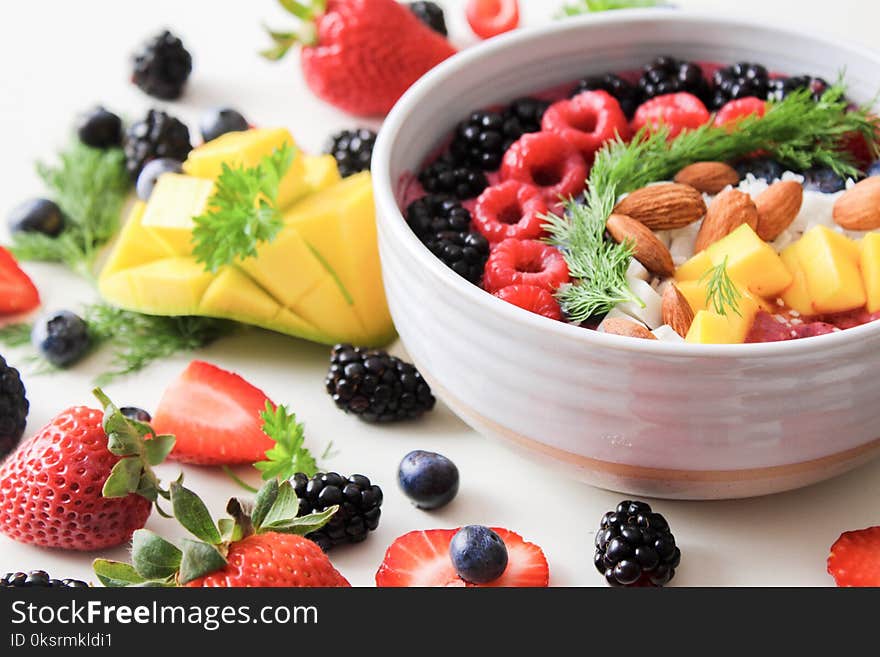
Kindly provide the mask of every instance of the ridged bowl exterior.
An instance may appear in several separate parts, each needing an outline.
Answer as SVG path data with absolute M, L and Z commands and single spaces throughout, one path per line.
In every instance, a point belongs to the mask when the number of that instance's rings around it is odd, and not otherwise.
M 740 19 L 672 11 L 623 12 L 563 21 L 547 28 L 517 32 L 461 54 L 429 73 L 402 99 L 383 126 L 373 161 L 383 275 L 392 316 L 407 350 L 443 400 L 478 430 L 566 467 L 582 480 L 632 493 L 683 498 L 718 498 L 757 495 L 800 486 L 840 473 L 867 459 L 878 448 L 880 387 L 880 322 L 825 336 L 778 344 L 700 346 L 642 341 L 601 334 L 536 316 L 499 300 L 462 280 L 436 259 L 412 234 L 397 206 L 400 177 L 414 170 L 466 112 L 594 73 L 635 69 L 660 53 L 704 61 L 759 61 L 773 70 L 794 74 L 809 72 L 833 79 L 845 68 L 851 97 L 869 100 L 880 85 L 880 56 L 838 42 Z

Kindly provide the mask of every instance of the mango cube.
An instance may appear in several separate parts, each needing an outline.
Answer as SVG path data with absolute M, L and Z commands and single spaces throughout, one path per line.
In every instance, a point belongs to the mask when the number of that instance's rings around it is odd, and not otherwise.
M 814 313 L 818 314 L 842 312 L 862 307 L 866 304 L 867 298 L 865 287 L 859 267 L 852 257 L 851 241 L 839 234 L 824 226 L 818 226 L 805 233 L 797 246 L 796 253 L 805 278 Z M 842 238 L 848 241 L 843 243 Z
M 710 310 L 708 295 L 708 279 L 700 281 L 684 281 L 675 285 L 687 300 L 695 314 L 701 310 Z M 757 308 L 770 313 L 774 311 L 773 307 L 765 300 L 753 294 L 749 291 L 740 289 L 741 300 L 745 300 L 747 311 L 753 303 Z
M 740 344 L 745 342 L 760 307 L 753 297 L 744 295 L 739 301 L 738 308 L 740 315 L 729 309 L 726 315 L 720 315 L 712 310 L 702 309 L 696 312 L 694 320 L 686 337 L 686 342 L 700 344 Z
M 862 240 L 860 258 L 861 271 L 867 298 L 867 310 L 871 313 L 880 311 L 880 233 L 869 233 Z
M 793 283 L 780 295 L 787 306 L 803 315 L 811 315 L 815 313 L 807 285 L 806 277 L 800 262 L 797 252 L 799 241 L 784 249 L 780 256 L 783 262 L 789 270 L 793 277 Z
M 758 296 L 766 298 L 773 298 L 790 286 L 794 278 L 773 248 L 761 239 L 749 225 L 744 224 L 707 248 L 706 253 L 711 260 L 713 266 L 718 266 L 727 258 L 727 270 L 732 279 Z
M 185 256 L 191 253 L 193 218 L 203 213 L 214 190 L 214 185 L 212 181 L 186 175 L 167 173 L 159 177 L 141 218 L 141 225 L 163 244 L 174 255 Z
M 676 281 L 684 281 L 699 280 L 713 265 L 712 261 L 705 249 L 695 255 L 676 270 L 674 277 Z
M 192 150 L 183 165 L 184 172 L 189 175 L 207 179 L 214 180 L 221 174 L 223 164 L 233 167 L 254 167 L 276 150 L 286 144 L 294 149 L 294 157 L 290 167 L 280 184 L 278 198 L 278 207 L 284 209 L 310 192 L 306 179 L 306 169 L 305 158 L 296 145 L 291 133 L 286 128 L 262 128 L 238 132 L 227 133 Z

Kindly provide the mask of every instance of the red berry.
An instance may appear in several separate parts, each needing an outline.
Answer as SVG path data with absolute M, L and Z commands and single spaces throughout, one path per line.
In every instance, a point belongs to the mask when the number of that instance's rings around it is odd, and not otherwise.
M 537 240 L 523 240 L 507 239 L 497 245 L 490 255 L 485 268 L 483 287 L 492 294 L 511 285 L 531 285 L 552 292 L 561 285 L 570 281 L 568 267 L 562 255 L 556 248 Z
M 177 440 L 169 458 L 182 462 L 204 465 L 243 464 L 263 460 L 266 451 L 274 446 L 274 442 L 262 431 L 263 422 L 260 415 L 269 400 L 265 394 L 238 375 L 201 361 L 193 361 L 175 382 L 167 388 L 153 417 L 152 425 L 158 434 L 174 434 Z
M 558 134 L 577 148 L 588 162 L 592 162 L 595 153 L 607 142 L 618 137 L 625 140 L 630 138 L 629 125 L 618 101 L 608 93 L 600 90 L 583 92 L 570 100 L 562 100 L 550 106 L 543 116 L 542 130 Z
M 20 267 L 12 255 L 5 249 L 0 246 L 0 315 L 23 313 L 34 309 L 41 303 L 38 291 L 29 277 Z
M 465 8 L 466 18 L 473 32 L 482 39 L 487 39 L 514 29 L 519 25 L 519 9 L 517 0 L 469 0 Z
M 504 542 L 508 552 L 508 565 L 502 576 L 491 582 L 479 585 L 467 583 L 457 575 L 449 554 L 450 544 L 458 529 L 414 531 L 399 537 L 388 549 L 376 576 L 376 584 L 380 587 L 543 587 L 549 586 L 549 567 L 543 551 L 535 544 L 527 542 L 516 533 L 500 528 L 491 528 Z
M 859 132 L 852 132 L 842 136 L 841 141 L 841 149 L 852 156 L 854 162 L 860 169 L 865 170 L 877 159 L 878 154 L 876 150 L 876 141 L 880 140 L 880 131 L 878 131 L 874 146 L 870 145 L 863 134 Z
M 112 469 L 121 458 L 108 451 L 103 412 L 83 407 L 74 407 L 62 413 L 33 437 L 21 443 L 16 451 L 0 465 L 0 531 L 16 541 L 47 547 L 87 551 L 105 549 L 124 544 L 130 539 L 134 531 L 143 527 L 151 511 L 151 502 L 135 493 L 124 497 L 104 498 L 102 489 Z
M 765 101 L 756 97 L 747 97 L 730 101 L 723 106 L 715 116 L 714 125 L 721 126 L 735 122 L 742 118 L 752 115 L 763 117 L 766 113 L 767 106 Z
M 242 540 L 232 543 L 226 556 L 227 565 L 222 569 L 188 582 L 186 587 L 350 587 L 348 581 L 338 572 L 318 545 L 312 541 L 296 535 L 269 532 L 251 535 Z
M 521 239 L 537 239 L 544 235 L 543 225 L 546 220 L 542 217 L 550 211 L 540 189 L 532 185 L 514 180 L 508 180 L 485 190 L 477 200 L 474 210 L 474 222 L 479 232 L 491 243 L 496 243 L 508 238 Z
M 496 292 L 495 296 L 507 302 L 529 311 L 554 320 L 562 320 L 560 305 L 551 293 L 545 289 L 532 285 L 511 285 Z
M 649 131 L 658 128 L 661 124 L 668 126 L 670 138 L 674 138 L 686 129 L 694 129 L 710 121 L 710 114 L 701 100 L 692 94 L 682 92 L 658 96 L 644 103 L 637 109 L 631 125 L 633 134 L 645 126 L 649 126 Z
M 545 201 L 553 207 L 563 199 L 580 194 L 585 188 L 588 169 L 585 159 L 575 147 L 558 134 L 547 132 L 528 133 L 513 144 L 504 155 L 500 172 L 501 180 L 518 180 L 541 188 Z
M 827 569 L 839 587 L 880 587 L 880 527 L 872 527 L 863 530 L 846 532 L 841 535 L 831 548 L 830 554 L 827 560 Z

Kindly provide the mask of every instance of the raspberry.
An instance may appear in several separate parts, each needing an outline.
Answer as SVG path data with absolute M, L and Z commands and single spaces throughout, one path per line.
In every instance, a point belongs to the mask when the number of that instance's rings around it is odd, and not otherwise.
M 501 168 L 501 181 L 516 180 L 537 186 L 542 189 L 543 196 L 548 204 L 555 205 L 562 199 L 578 195 L 584 190 L 588 171 L 587 163 L 576 148 L 559 135 L 548 132 L 539 132 L 525 135 L 512 145 L 504 156 Z
M 532 285 L 511 285 L 496 292 L 495 296 L 507 302 L 536 314 L 555 320 L 562 320 L 560 305 L 550 292 L 542 288 Z
M 487 189 L 478 197 L 474 211 L 474 222 L 478 231 L 493 244 L 508 238 L 519 239 L 538 239 L 544 235 L 543 225 L 544 221 L 543 217 L 549 211 L 540 189 L 532 185 L 514 180 L 509 180 Z
M 616 138 L 628 139 L 630 135 L 629 125 L 618 101 L 608 93 L 600 90 L 583 92 L 570 100 L 565 100 L 555 103 L 545 112 L 542 124 L 542 129 L 559 135 L 577 148 L 588 162 L 592 162 L 595 154 L 606 142 Z
M 733 123 L 746 116 L 755 115 L 762 118 L 766 112 L 766 102 L 756 97 L 747 97 L 740 99 L 731 101 L 725 104 L 718 112 L 715 117 L 714 124 L 720 126 Z
M 644 126 L 649 126 L 649 130 L 657 129 L 662 123 L 669 127 L 669 138 L 674 138 L 685 130 L 696 128 L 710 121 L 710 115 L 702 101 L 694 95 L 685 92 L 659 96 L 644 103 L 638 108 L 632 123 L 632 133 L 636 132 Z
M 561 253 L 552 246 L 536 240 L 525 240 L 507 239 L 497 245 L 490 255 L 485 267 L 484 276 L 484 288 L 492 294 L 510 285 L 526 285 L 535 286 L 551 292 L 555 291 L 559 286 L 570 281 L 568 267 Z

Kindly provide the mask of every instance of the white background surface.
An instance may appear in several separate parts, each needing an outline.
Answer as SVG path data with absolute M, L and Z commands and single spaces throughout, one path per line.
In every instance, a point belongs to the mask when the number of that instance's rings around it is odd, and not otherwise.
M 217 104 L 235 105 L 255 124 L 288 126 L 305 149 L 318 150 L 331 132 L 360 123 L 319 102 L 303 85 L 295 58 L 272 66 L 255 55 L 266 43 L 260 21 L 283 26 L 286 16 L 269 0 L 234 2 L 154 0 L 147 4 L 92 0 L 73 2 L 32 0 L 8 7 L 0 24 L 0 131 L 3 153 L 0 163 L 0 218 L 21 199 L 43 193 L 31 162 L 50 157 L 66 138 L 75 113 L 98 102 L 134 120 L 159 103 L 128 84 L 128 55 L 142 39 L 166 25 L 179 34 L 195 57 L 195 70 L 183 101 L 169 104 L 170 111 L 187 122 L 195 133 L 200 112 Z M 318 454 L 331 439 L 338 453 L 324 464 L 329 469 L 367 474 L 386 491 L 382 522 L 366 543 L 332 552 L 333 563 L 355 585 L 370 586 L 388 544 L 406 531 L 474 523 L 504 526 L 543 546 L 549 560 L 552 585 L 605 586 L 592 564 L 593 538 L 600 516 L 624 497 L 561 478 L 552 471 L 535 466 L 476 435 L 441 404 L 424 422 L 381 428 L 365 425 L 337 410 L 322 388 L 328 349 L 282 336 L 256 331 L 223 340 L 197 356 L 242 374 L 277 402 L 289 404 L 307 424 L 307 442 Z M 704 503 L 657 501 L 653 507 L 667 516 L 684 555 L 675 585 L 831 585 L 824 566 L 828 548 L 842 531 L 880 523 L 880 462 L 833 481 L 797 492 L 752 500 Z M 737 7 L 776 22 L 801 24 L 873 46 L 880 17 L 880 6 L 858 0 L 819 1 L 696 0 L 677 3 L 686 7 Z M 396 466 L 402 456 L 413 448 L 439 451 L 456 461 L 463 480 L 458 498 L 444 510 L 428 513 L 413 509 L 396 488 Z M 23 368 L 31 406 L 29 435 L 70 404 L 92 404 L 90 381 L 104 369 L 104 358 L 97 354 L 68 372 L 47 376 L 29 374 L 24 351 L 6 351 L 7 359 Z M 0 535 L 0 572 L 42 568 L 59 577 L 93 578 L 89 564 L 95 556 L 21 546 Z M 154 409 L 164 388 L 193 356 L 181 355 L 107 387 L 116 403 Z M 73 308 L 94 298 L 93 290 L 58 266 L 27 265 L 48 309 Z M 214 513 L 221 513 L 227 497 L 239 491 L 218 471 L 186 467 L 187 484 L 204 495 Z M 462 15 L 463 0 L 443 3 L 454 42 L 462 46 L 474 42 Z M 548 22 L 561 0 L 520 0 L 526 25 Z M 171 523 L 154 514 L 146 527 L 167 536 L 180 535 Z M 177 473 L 177 464 L 161 468 L 166 481 Z M 99 556 L 125 558 L 124 548 Z M 5 219 L 0 226 L 0 243 L 6 240 Z M 240 473 L 256 482 L 247 468 Z

